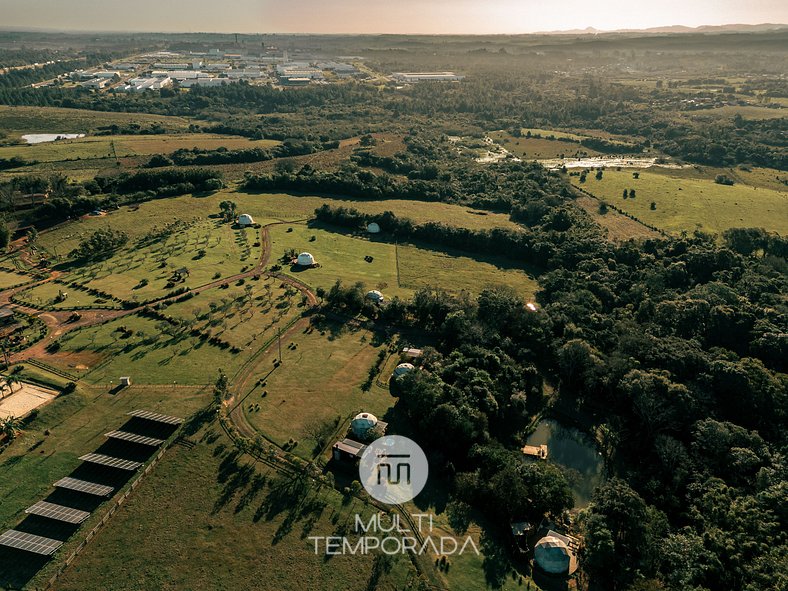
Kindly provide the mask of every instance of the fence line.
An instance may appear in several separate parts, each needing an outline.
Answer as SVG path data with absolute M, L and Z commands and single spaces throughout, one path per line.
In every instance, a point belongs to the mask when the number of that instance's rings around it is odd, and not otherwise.
M 178 438 L 181 428 L 179 427 L 162 446 L 159 451 L 142 472 L 140 472 L 125 491 L 112 505 L 103 516 L 100 522 L 98 523 L 88 532 L 83 540 L 66 558 L 63 565 L 59 567 L 55 573 L 47 582 L 41 591 L 46 591 L 52 589 L 58 578 L 62 575 L 81 552 L 86 548 L 89 543 L 108 522 L 111 518 L 125 502 L 133 491 L 140 484 L 144 477 L 150 473 L 163 456 L 165 452 L 173 443 Z

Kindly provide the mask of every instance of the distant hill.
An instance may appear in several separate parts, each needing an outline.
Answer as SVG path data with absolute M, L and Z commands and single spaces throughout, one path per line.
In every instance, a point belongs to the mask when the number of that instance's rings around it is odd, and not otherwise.
M 541 32 L 540 34 L 571 35 L 594 35 L 610 33 L 652 33 L 656 34 L 675 33 L 718 33 L 741 32 L 764 32 L 788 29 L 788 24 L 780 24 L 765 23 L 761 24 L 737 24 L 715 25 L 707 25 L 696 27 L 690 27 L 682 25 L 678 25 L 648 28 L 644 29 L 632 29 L 602 30 L 592 27 L 588 27 L 584 29 L 577 29 Z

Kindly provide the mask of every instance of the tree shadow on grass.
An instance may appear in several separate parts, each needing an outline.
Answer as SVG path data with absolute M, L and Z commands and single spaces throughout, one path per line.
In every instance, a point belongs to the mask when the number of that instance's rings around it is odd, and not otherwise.
M 480 541 L 480 549 L 484 557 L 482 565 L 487 585 L 495 589 L 500 588 L 506 580 L 507 575 L 511 572 L 512 566 L 505 549 L 499 540 L 487 531 L 483 531 Z

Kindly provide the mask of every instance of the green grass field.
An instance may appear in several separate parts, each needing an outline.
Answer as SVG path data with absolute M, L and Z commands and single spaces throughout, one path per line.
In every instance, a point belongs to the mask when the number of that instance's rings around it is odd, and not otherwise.
M 57 309 L 76 307 L 89 308 L 98 306 L 105 307 L 119 307 L 118 303 L 94 296 L 84 291 L 56 282 L 49 281 L 19 293 L 15 299 L 35 307 L 51 307 Z M 58 295 L 62 292 L 68 296 L 61 301 Z
M 206 197 L 187 196 L 151 201 L 132 208 L 125 207 L 105 217 L 86 217 L 40 235 L 38 244 L 50 252 L 65 255 L 78 245 L 80 237 L 106 226 L 124 230 L 132 239 L 138 238 L 153 230 L 177 219 L 190 219 L 218 213 L 220 201 L 229 200 L 237 203 L 239 212 L 252 214 L 259 224 L 280 220 L 294 220 L 312 218 L 316 208 L 324 204 L 355 208 L 366 213 L 380 213 L 389 210 L 400 216 L 409 218 L 418 223 L 430 221 L 441 221 L 449 225 L 478 229 L 499 227 L 516 228 L 516 224 L 510 221 L 507 215 L 486 212 L 457 205 L 407 200 L 357 200 L 271 193 L 254 194 L 225 190 Z
M 164 389 L 132 388 L 114 396 L 104 391 L 78 389 L 72 394 L 62 395 L 49 404 L 40 408 L 36 418 L 26 426 L 21 434 L 0 457 L 0 524 L 3 530 L 16 526 L 24 517 L 24 509 L 45 497 L 52 491 L 52 483 L 69 474 L 81 464 L 79 456 L 96 450 L 105 440 L 103 434 L 124 424 L 127 418 L 125 413 L 133 409 L 142 408 L 186 417 L 209 401 L 209 393 L 181 390 L 175 395 Z M 20 564 L 18 554 L 0 553 L 0 588 L 20 588 L 34 572 L 34 560 Z M 77 544 L 79 536 L 74 536 L 61 552 L 62 556 Z M 39 586 L 46 578 L 43 572 L 38 581 Z
M 169 327 L 165 323 L 136 315 L 130 315 L 99 325 L 79 329 L 68 333 L 60 339 L 61 350 L 46 358 L 46 362 L 81 377 L 87 384 L 117 384 L 120 376 L 131 376 L 134 382 L 140 384 L 161 384 L 173 386 L 173 395 L 177 394 L 176 385 L 210 384 L 214 382 L 220 368 L 231 375 L 244 360 L 244 355 L 235 355 L 228 349 L 223 349 L 190 335 L 188 326 L 180 329 Z M 122 327 L 131 332 L 130 336 L 123 336 Z
M 82 138 L 61 140 L 31 145 L 24 144 L 4 147 L 0 147 L 0 158 L 20 157 L 27 161 L 48 162 L 138 156 L 173 152 L 179 149 L 215 149 L 221 147 L 231 149 L 254 148 L 266 148 L 280 143 L 273 140 L 251 140 L 243 137 L 211 134 L 198 134 L 129 135 L 91 136 Z
M 254 266 L 260 258 L 262 248 L 257 231 L 253 229 L 235 229 L 217 219 L 201 219 L 187 221 L 165 230 L 163 225 L 150 230 L 159 237 L 145 242 L 145 236 L 129 242 L 127 246 L 109 259 L 76 268 L 67 275 L 68 279 L 130 301 L 144 301 L 159 297 L 179 288 L 200 286 L 223 277 L 234 275 Z M 178 280 L 173 276 L 176 270 L 187 268 L 188 275 Z M 124 228 L 113 219 L 110 225 L 115 228 Z
M 100 127 L 114 124 L 119 125 L 128 125 L 137 124 L 146 128 L 155 124 L 172 131 L 186 130 L 191 122 L 186 118 L 137 113 L 110 112 L 50 107 L 0 106 L 0 127 L 7 135 L 7 140 L 16 140 L 21 135 L 29 133 L 87 133 Z
M 194 449 L 172 447 L 149 477 L 143 481 L 124 506 L 57 583 L 58 590 L 111 591 L 150 589 L 219 589 L 273 591 L 299 591 L 310 588 L 325 591 L 390 591 L 407 588 L 415 573 L 408 557 L 397 557 L 390 572 L 370 587 L 374 555 L 318 556 L 308 536 L 343 535 L 353 524 L 357 513 L 368 519 L 373 511 L 357 500 L 343 505 L 342 495 L 330 489 L 300 486 L 245 456 L 239 456 L 221 430 L 212 424 Z
M 267 279 L 262 277 L 257 280 L 247 278 L 241 286 L 238 282 L 231 282 L 226 289 L 219 287 L 206 290 L 196 297 L 170 305 L 165 310 L 166 315 L 190 321 L 192 326 L 218 337 L 241 349 L 260 347 L 276 333 L 276 327 L 284 325 L 303 312 L 304 308 L 301 302 L 302 294 L 291 287 L 281 287 L 281 282 L 272 278 Z
M 573 183 L 598 197 L 632 214 L 644 222 L 674 233 L 699 229 L 704 231 L 718 233 L 732 227 L 761 227 L 784 234 L 788 231 L 788 192 L 738 183 L 731 186 L 716 184 L 713 179 L 718 170 L 710 169 L 700 172 L 690 169 L 685 171 L 661 170 L 640 171 L 640 179 L 634 179 L 631 170 L 605 170 L 601 181 L 597 181 L 592 173 L 584 184 L 579 184 L 576 177 L 572 177 Z M 636 199 L 622 199 L 623 189 L 636 189 Z M 747 172 L 739 172 L 738 177 L 746 179 Z M 650 209 L 653 201 L 656 205 L 656 210 Z
M 415 291 L 423 287 L 436 286 L 455 293 L 463 290 L 478 292 L 490 285 L 509 285 L 527 295 L 532 295 L 536 288 L 536 282 L 526 270 L 517 267 L 514 262 L 492 257 L 474 256 L 454 250 L 440 251 L 431 249 L 428 245 L 395 244 L 381 239 L 368 239 L 337 232 L 327 227 L 310 227 L 300 224 L 288 224 L 271 227 L 272 257 L 281 257 L 285 250 L 292 248 L 298 252 L 309 251 L 321 266 L 317 268 L 302 270 L 285 266 L 284 271 L 313 287 L 329 288 L 338 278 L 347 284 L 361 281 L 370 289 L 379 289 L 389 296 L 409 297 Z M 365 260 L 366 256 L 372 256 L 372 263 Z
M 582 146 L 578 143 L 547 139 L 545 137 L 539 138 L 514 137 L 506 132 L 499 131 L 489 134 L 493 139 L 517 157 L 528 160 L 549 158 L 591 156 L 600 154 L 596 151 Z M 574 134 L 563 134 L 564 138 Z
M 0 269 L 0 289 L 4 289 L 31 281 L 33 281 L 32 277 L 4 269 Z
M 362 411 L 368 411 L 380 417 L 396 402 L 388 391 L 375 385 L 366 393 L 360 389 L 383 346 L 370 331 L 344 329 L 337 334 L 333 332 L 341 328 L 331 325 L 323 331 L 316 329 L 298 333 L 283 343 L 283 363 L 265 378 L 265 384 L 243 393 L 245 397 L 241 403 L 249 423 L 281 446 L 291 439 L 299 442 L 293 452 L 310 460 L 315 452 L 314 425 L 332 423 L 339 417 L 341 422 Z M 263 359 L 261 367 L 272 367 L 278 352 L 274 349 L 269 353 L 270 363 Z

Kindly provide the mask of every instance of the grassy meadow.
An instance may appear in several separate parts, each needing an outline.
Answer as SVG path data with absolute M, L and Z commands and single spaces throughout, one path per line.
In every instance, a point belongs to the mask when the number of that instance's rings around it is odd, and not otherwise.
M 243 356 L 234 354 L 228 349 L 223 349 L 189 334 L 190 327 L 171 327 L 164 322 L 136 315 L 129 315 L 106 323 L 83 328 L 67 333 L 60 339 L 61 349 L 45 358 L 47 363 L 78 376 L 87 383 L 108 385 L 112 380 L 116 385 L 120 376 L 132 376 L 134 383 L 143 384 L 188 385 L 213 383 L 220 367 L 230 374 L 243 363 Z
M 307 536 L 343 535 L 353 527 L 355 513 L 369 518 L 373 511 L 358 500 L 344 502 L 341 493 L 291 480 L 237 452 L 215 423 L 198 435 L 200 441 L 192 450 L 176 446 L 169 450 L 151 475 L 145 479 L 115 517 L 79 557 L 58 583 L 58 590 L 113 591 L 147 589 L 220 589 L 274 591 L 299 591 L 306 588 L 327 591 L 361 591 L 372 588 L 381 591 L 405 590 L 415 573 L 408 557 L 396 557 L 389 572 L 371 585 L 375 555 L 316 556 L 313 542 Z
M 315 454 L 314 426 L 341 422 L 362 411 L 368 411 L 382 418 L 395 401 L 388 391 L 373 384 L 369 391 L 364 392 L 361 388 L 384 345 L 374 334 L 366 330 L 353 330 L 330 324 L 317 330 L 312 328 L 295 334 L 282 344 L 282 364 L 265 377 L 265 385 L 259 384 L 243 393 L 242 406 L 249 423 L 280 446 L 292 439 L 299 442 L 292 452 L 310 460 Z M 273 360 L 278 357 L 277 349 L 269 351 L 269 360 L 261 359 L 261 368 L 273 368 Z
M 577 177 L 571 177 L 573 183 L 596 196 L 635 216 L 643 221 L 672 233 L 699 230 L 718 233 L 732 227 L 761 227 L 784 234 L 788 231 L 788 191 L 751 185 L 740 182 L 727 186 L 714 183 L 714 176 L 727 171 L 719 169 L 660 170 L 656 169 L 639 170 L 639 178 L 635 179 L 631 170 L 605 170 L 601 180 L 596 180 L 593 173 L 589 174 L 585 183 L 580 184 Z M 625 190 L 636 189 L 636 198 L 622 199 Z M 748 172 L 734 172 L 739 178 L 746 179 Z M 754 174 L 767 177 L 764 172 Z M 655 209 L 651 209 L 651 202 L 655 202 Z
M 127 420 L 127 411 L 141 408 L 186 417 L 207 403 L 210 393 L 180 389 L 175 395 L 166 389 L 137 388 L 133 386 L 114 396 L 105 391 L 80 388 L 70 394 L 61 395 L 49 404 L 40 408 L 35 418 L 26 423 L 21 434 L 0 457 L 0 524 L 3 530 L 14 527 L 25 517 L 24 509 L 47 496 L 52 490 L 52 483 L 72 473 L 81 463 L 79 456 L 97 450 L 105 441 L 104 433 L 122 426 Z M 28 556 L 21 562 L 17 553 L 0 549 L 0 588 L 20 588 L 33 576 L 40 565 Z M 42 571 L 33 587 L 42 583 L 58 563 L 54 561 Z M 79 535 L 74 535 L 60 553 L 70 552 L 79 542 Z M 87 531 L 103 512 L 100 506 L 83 528 L 83 532 Z

